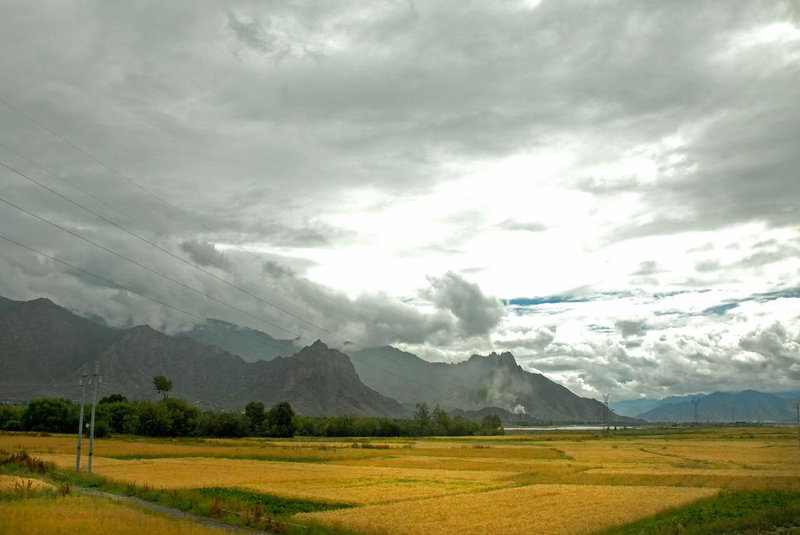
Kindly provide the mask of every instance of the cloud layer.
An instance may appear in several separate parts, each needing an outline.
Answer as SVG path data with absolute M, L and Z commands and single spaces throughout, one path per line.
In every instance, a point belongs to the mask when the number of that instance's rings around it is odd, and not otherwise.
M 77 311 L 99 314 L 116 326 L 145 322 L 172 331 L 212 315 L 278 336 L 362 345 L 395 344 L 435 360 L 463 359 L 471 353 L 510 348 L 520 361 L 589 396 L 610 390 L 616 399 L 717 389 L 791 389 L 797 377 L 798 279 L 800 272 L 800 155 L 795 146 L 800 134 L 800 38 L 798 1 L 680 3 L 548 1 L 536 2 L 376 2 L 347 5 L 298 2 L 237 2 L 224 8 L 214 3 L 7 3 L 0 24 L 0 198 L 0 234 L 75 266 L 71 268 L 0 238 L 0 294 L 21 300 L 45 295 Z

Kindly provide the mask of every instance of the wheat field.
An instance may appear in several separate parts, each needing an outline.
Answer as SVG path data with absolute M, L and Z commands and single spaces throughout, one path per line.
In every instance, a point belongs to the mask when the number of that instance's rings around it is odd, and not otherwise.
M 51 535 L 56 533 L 60 535 L 83 535 L 93 533 L 107 535 L 132 535 L 155 534 L 195 535 L 221 535 L 228 532 L 224 530 L 202 526 L 183 519 L 168 518 L 129 506 L 115 503 L 107 499 L 83 496 L 47 496 L 11 502 L 0 502 L 0 535 Z
M 434 535 L 457 533 L 586 533 L 613 525 L 623 524 L 718 493 L 721 489 L 782 490 L 800 492 L 800 457 L 794 429 L 745 428 L 672 431 L 602 435 L 570 432 L 463 438 L 327 440 L 323 439 L 159 440 L 123 437 L 96 440 L 94 472 L 113 480 L 164 489 L 224 487 L 290 498 L 355 505 L 351 508 L 300 514 L 292 520 L 334 526 L 364 534 L 424 533 Z M 68 470 L 74 466 L 75 437 L 0 434 L 0 450 L 24 450 Z
M 511 535 L 525 535 L 533 533 L 560 535 L 576 535 L 631 522 L 657 513 L 663 510 L 715 495 L 717 490 L 696 488 L 560 485 L 534 485 L 475 494 L 452 496 L 343 510 L 296 515 L 298 519 L 369 533 L 425 535 L 433 533 L 440 535 L 458 535 L 496 533 Z
M 55 490 L 54 486 L 38 479 L 22 477 L 0 475 L 0 492 L 15 492 L 22 491 L 24 492 L 31 491 Z

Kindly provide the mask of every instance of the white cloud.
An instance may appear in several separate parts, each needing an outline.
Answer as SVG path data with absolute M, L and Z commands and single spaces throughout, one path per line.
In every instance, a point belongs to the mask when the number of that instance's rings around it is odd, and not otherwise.
M 0 158 L 165 247 L 202 265 L 213 266 L 246 290 L 280 306 L 287 314 L 168 258 L 9 172 L 2 170 L 3 197 L 246 311 L 235 311 L 191 293 L 5 206 L 0 212 L 0 229 L 12 237 L 202 316 L 216 316 L 283 336 L 338 337 L 367 344 L 394 343 L 433 360 L 453 360 L 503 347 L 583 393 L 611 390 L 635 396 L 719 385 L 770 388 L 782 382 L 769 368 L 754 368 L 777 324 L 791 334 L 797 323 L 796 279 L 800 269 L 797 94 L 800 51 L 796 5 L 710 2 L 699 5 L 606 2 L 424 3 L 387 2 L 345 6 L 279 2 L 243 2 L 228 10 L 212 5 L 122 4 L 112 11 L 95 4 L 25 4 L 0 21 L 1 96 L 101 161 L 91 159 L 0 104 L 0 142 L 103 200 L 86 196 L 2 147 Z M 170 329 L 195 320 L 2 243 L 0 293 L 21 300 L 45 295 L 71 308 L 103 315 L 116 325 L 144 322 Z M 553 299 L 536 305 L 503 307 L 492 297 Z M 794 355 L 789 333 L 774 363 Z M 139 190 L 131 179 L 180 211 Z M 286 327 L 284 334 L 258 318 Z

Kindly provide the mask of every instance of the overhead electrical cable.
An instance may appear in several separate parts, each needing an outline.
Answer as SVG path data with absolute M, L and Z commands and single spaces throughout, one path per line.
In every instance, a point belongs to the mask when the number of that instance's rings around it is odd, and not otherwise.
M 51 192 L 137 238 L 187 264 L 197 268 L 226 284 L 290 316 L 334 337 L 344 343 L 349 343 L 363 349 L 367 346 L 347 339 L 321 326 L 255 295 L 172 253 L 96 213 L 50 188 L 45 186 L 15 169 L 1 162 L 2 166 L 23 177 L 41 186 Z M 137 182 L 67 139 L 41 122 L 32 117 L 23 110 L 0 97 L 2 103 L 77 151 L 163 204 L 179 213 L 189 220 L 212 232 L 211 228 L 176 206 L 168 202 Z M 300 339 L 312 340 L 306 336 L 254 315 L 237 307 L 161 273 L 151 269 L 136 261 L 100 245 L 8 201 L 0 198 L 0 202 L 5 203 L 74 236 L 128 261 L 163 278 L 208 298 L 236 311 L 296 336 Z M 372 367 L 381 368 L 370 362 L 348 354 L 349 357 Z M 258 256 L 234 243 L 234 246 L 260 260 Z M 407 379 L 388 370 L 381 371 Z M 420 384 L 429 388 L 437 389 L 435 386 Z
M 209 232 L 214 233 L 214 229 L 173 204 L 168 202 L 161 197 L 128 176 L 64 137 L 54 130 L 32 116 L 19 107 L 12 104 L 0 96 L 0 102 L 26 119 L 35 124 L 70 147 L 107 169 L 117 176 L 167 207 L 174 210 L 190 221 L 200 226 Z M 285 310 L 270 302 L 265 302 L 277 309 L 311 325 L 343 342 L 349 341 L 345 338 L 325 329 Z M 342 305 L 336 302 L 321 292 L 315 290 L 316 296 L 325 300 L 336 308 L 343 309 Z M 234 247 L 260 261 L 262 258 L 233 241 L 229 241 Z M 367 322 L 372 321 L 362 316 L 356 309 L 348 309 L 347 312 L 354 315 Z M 355 344 L 363 348 L 367 347 L 362 344 Z
M 107 283 L 119 289 L 127 291 L 146 299 L 201 321 L 205 319 L 201 316 L 188 311 L 180 307 L 175 306 L 116 282 L 91 271 L 68 262 L 1 234 L 0 239 L 3 239 L 13 244 L 83 273 L 89 275 Z M 347 355 L 349 358 L 353 358 L 368 366 L 376 369 L 386 374 L 395 376 L 406 381 L 414 382 L 423 387 L 435 390 L 438 390 L 435 386 L 422 383 L 416 380 L 397 373 L 390 370 L 383 369 L 373 363 Z M 239 333 L 260 343 L 265 341 L 242 333 Z M 408 388 L 401 387 L 404 391 L 411 392 Z M 1 198 L 0 202 L 5 202 Z

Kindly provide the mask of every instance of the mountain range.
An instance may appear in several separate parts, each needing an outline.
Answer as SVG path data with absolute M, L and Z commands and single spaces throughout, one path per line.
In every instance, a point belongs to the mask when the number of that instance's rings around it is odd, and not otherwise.
M 261 401 L 267 406 L 288 400 L 298 413 L 311 416 L 344 414 L 401 417 L 410 413 L 397 402 L 365 386 L 358 377 L 348 356 L 318 341 L 288 357 L 278 357 L 268 361 L 249 362 L 217 346 L 205 345 L 185 336 L 169 336 L 144 325 L 126 329 L 114 329 L 76 315 L 46 299 L 18 302 L 5 299 L 0 303 L 0 399 L 18 401 L 39 397 L 56 396 L 75 399 L 79 396 L 78 377 L 85 364 L 99 365 L 103 379 L 99 395 L 119 393 L 131 398 L 146 399 L 155 397 L 151 378 L 163 374 L 173 380 L 173 394 L 200 406 L 240 410 L 248 401 Z
M 145 399 L 155 397 L 151 377 L 162 374 L 173 380 L 175 395 L 201 406 L 240 410 L 248 401 L 260 401 L 267 405 L 288 400 L 299 414 L 313 416 L 347 414 L 358 416 L 408 417 L 415 404 L 422 401 L 458 414 L 477 417 L 491 410 L 506 421 L 553 421 L 566 422 L 609 421 L 615 417 L 598 401 L 578 396 L 540 374 L 530 373 L 518 365 L 511 353 L 475 355 L 460 363 L 431 363 L 390 346 L 353 351 L 349 356 L 318 341 L 302 350 L 291 340 L 277 340 L 262 332 L 213 319 L 172 337 L 144 325 L 120 330 L 77 315 L 43 298 L 25 302 L 0 300 L 0 399 L 21 400 L 47 396 L 60 396 L 75 399 L 79 393 L 77 378 L 85 364 L 99 364 L 104 380 L 100 393 L 119 393 L 132 398 Z
M 540 374 L 533 374 L 522 369 L 510 353 L 471 356 L 468 360 L 454 364 L 429 362 L 417 356 L 390 346 L 385 346 L 348 352 L 360 379 L 369 387 L 400 402 L 411 410 L 417 402 L 425 402 L 432 407 L 436 405 L 457 415 L 478 419 L 489 409 L 508 422 L 553 420 L 558 421 L 603 421 L 604 415 L 614 418 L 597 400 L 579 397 Z M 206 343 L 213 343 L 229 351 L 250 359 L 271 359 L 283 348 L 288 348 L 294 341 L 274 339 L 265 333 L 217 320 L 208 321 L 182 334 Z
M 619 414 L 630 416 L 652 422 L 677 422 L 688 423 L 696 420 L 700 423 L 731 422 L 743 421 L 748 422 L 787 422 L 796 420 L 796 405 L 800 399 L 800 392 L 789 392 L 767 393 L 750 390 L 739 392 L 716 392 L 706 395 L 676 396 L 659 400 L 645 399 L 616 402 L 609 406 Z M 693 399 L 697 404 L 697 411 L 696 415 Z

